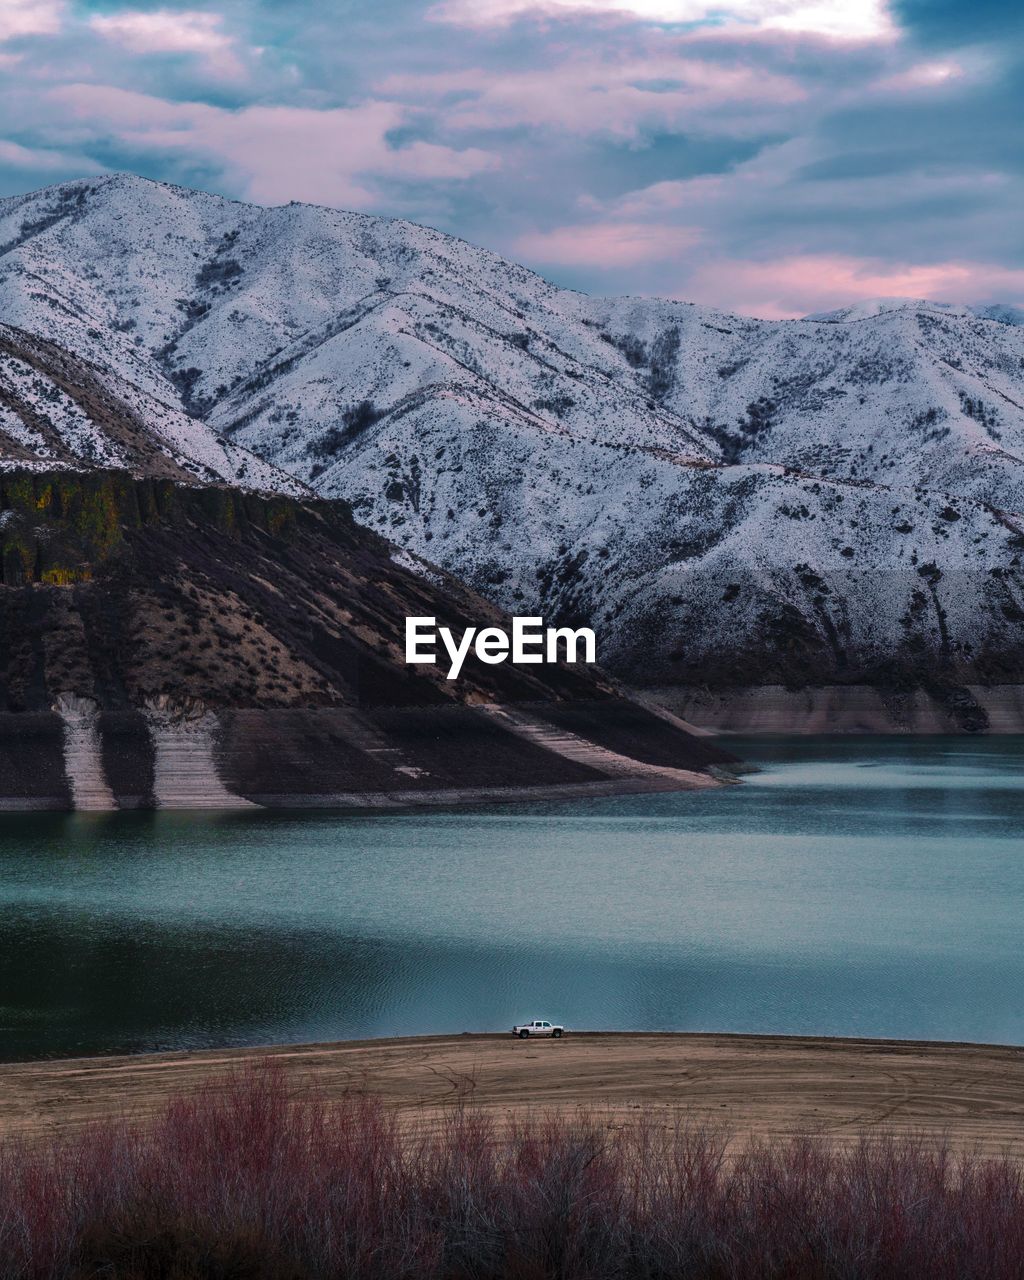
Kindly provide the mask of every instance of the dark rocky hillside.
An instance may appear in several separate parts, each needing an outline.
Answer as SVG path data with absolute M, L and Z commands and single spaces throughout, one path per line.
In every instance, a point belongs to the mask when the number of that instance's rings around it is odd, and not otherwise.
M 213 707 L 392 706 L 613 696 L 608 680 L 582 667 L 485 665 L 470 657 L 459 681 L 446 681 L 442 667 L 404 665 L 405 615 L 434 615 L 453 628 L 502 622 L 505 615 L 442 572 L 403 555 L 410 569 L 392 559 L 394 550 L 383 538 L 354 524 L 345 503 L 260 496 L 224 488 L 195 488 L 113 472 L 0 475 L 4 588 L 0 596 L 0 698 L 6 711 L 47 710 L 61 691 L 91 697 L 105 710 L 137 705 L 155 698 L 191 698 Z
M 430 614 L 454 629 L 504 622 L 505 615 L 447 575 L 355 524 L 345 503 L 193 486 L 113 471 L 0 474 L 0 804 L 109 806 L 240 802 L 361 804 L 452 799 L 451 793 L 575 785 L 680 786 L 683 770 L 702 770 L 726 757 L 673 722 L 623 699 L 605 675 L 589 667 L 486 665 L 471 657 L 458 681 L 447 681 L 441 667 L 404 664 L 404 617 Z M 605 708 L 571 727 L 557 708 Z

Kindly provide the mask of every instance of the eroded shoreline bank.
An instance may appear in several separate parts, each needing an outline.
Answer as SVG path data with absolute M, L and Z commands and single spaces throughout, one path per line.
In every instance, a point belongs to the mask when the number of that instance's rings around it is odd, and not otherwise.
M 0 811 L 271 809 L 405 810 L 704 788 L 723 784 L 736 758 L 705 738 L 692 736 L 670 712 L 621 700 L 380 708 L 321 708 L 209 709 L 201 706 L 104 711 L 88 700 L 67 698 L 55 712 L 0 714 Z
M 815 686 L 793 689 L 776 684 L 721 690 L 676 686 L 643 689 L 644 699 L 665 707 L 699 733 L 749 735 L 935 735 L 1024 735 L 1024 685 L 967 685 L 953 689 L 888 690 L 870 685 Z

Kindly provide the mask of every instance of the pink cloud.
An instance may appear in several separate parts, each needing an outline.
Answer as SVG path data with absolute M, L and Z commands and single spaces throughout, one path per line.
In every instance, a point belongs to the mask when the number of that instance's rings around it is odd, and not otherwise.
M 65 109 L 75 129 L 108 135 L 127 146 L 208 159 L 223 165 L 231 174 L 242 196 L 265 203 L 293 200 L 371 209 L 379 198 L 371 191 L 374 178 L 463 179 L 498 165 L 497 159 L 480 149 L 461 150 L 420 142 L 396 151 L 388 142 L 389 133 L 408 122 L 408 110 L 399 103 L 372 101 L 352 107 L 320 110 L 300 107 L 258 106 L 232 111 L 200 103 L 174 103 L 142 94 L 102 86 L 75 85 L 53 91 L 51 99 Z
M 907 298 L 964 303 L 994 298 L 1009 302 L 1024 298 L 1024 272 L 979 262 L 952 261 L 923 264 L 892 264 L 865 258 L 825 254 L 793 256 L 763 263 L 724 259 L 699 264 L 675 295 L 740 313 L 772 319 L 792 318 L 874 298 Z
M 699 237 L 699 232 L 692 228 L 644 223 L 611 223 L 560 227 L 550 231 L 525 234 L 514 241 L 512 250 L 530 263 L 611 270 L 664 260 L 692 246 Z
M 66 6 L 63 0 L 1 0 L 0 5 L 0 42 L 17 37 L 33 35 L 55 35 L 62 29 Z
M 202 59 L 210 69 L 220 74 L 234 76 L 241 74 L 243 67 L 234 50 L 234 42 L 222 29 L 223 17 L 217 13 L 201 11 L 159 9 L 151 11 L 124 10 L 110 14 L 96 14 L 90 20 L 89 26 L 101 36 L 124 47 L 130 52 L 141 55 L 175 53 L 196 55 Z
M 451 75 L 408 74 L 385 77 L 376 88 L 382 95 L 421 102 L 445 100 L 445 124 L 452 131 L 491 130 L 525 125 L 547 127 L 585 136 L 600 134 L 632 139 L 643 129 L 701 128 L 704 132 L 739 134 L 762 131 L 767 113 L 774 108 L 790 108 L 805 101 L 807 92 L 793 79 L 738 62 L 724 63 L 663 54 L 608 62 L 588 56 L 565 58 L 556 71 L 544 68 L 496 72 L 472 69 Z M 466 95 L 454 103 L 448 101 L 454 92 Z
M 8 140 L 0 139 L 0 166 L 8 165 L 19 170 L 42 173 L 55 172 L 73 165 L 77 171 L 83 174 L 94 174 L 104 172 L 103 168 L 93 160 L 79 155 L 70 155 L 64 152 L 35 148 L 28 148 Z

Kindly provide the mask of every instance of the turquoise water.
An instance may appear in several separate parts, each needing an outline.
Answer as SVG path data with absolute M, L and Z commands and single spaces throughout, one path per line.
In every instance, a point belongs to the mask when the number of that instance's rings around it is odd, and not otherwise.
M 315 813 L 0 816 L 0 1058 L 507 1028 L 516 1019 L 545 1016 L 579 1028 L 710 1029 L 1024 1042 L 1024 739 L 930 739 L 813 739 L 737 742 L 734 749 L 763 768 L 740 786 L 700 793 L 616 798 L 423 816 L 344 817 Z

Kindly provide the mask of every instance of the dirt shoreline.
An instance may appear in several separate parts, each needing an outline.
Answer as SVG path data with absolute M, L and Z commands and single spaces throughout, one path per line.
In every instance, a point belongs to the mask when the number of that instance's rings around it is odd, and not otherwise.
M 54 711 L 35 713 L 0 712 L 0 811 L 48 811 L 332 809 L 342 812 L 400 811 L 691 789 L 723 785 L 736 758 L 706 736 L 694 737 L 670 712 L 619 698 L 524 703 L 366 708 L 353 707 L 227 708 L 156 706 L 124 711 L 103 711 L 95 700 L 65 694 Z
M 645 777 L 610 779 L 604 781 L 482 788 L 451 788 L 434 791 L 342 792 L 323 795 L 297 794 L 258 794 L 252 803 L 254 810 L 330 810 L 341 816 L 361 816 L 368 813 L 405 814 L 420 811 L 475 809 L 502 805 L 558 802 L 614 796 L 698 790 L 731 785 L 744 770 L 739 767 L 732 769 L 704 773 L 680 770 L 676 778 Z M 0 813 L 73 812 L 60 798 L 24 801 L 0 796 Z M 220 812 L 233 811 L 222 806 Z
M 895 1133 L 948 1138 L 956 1148 L 1024 1158 L 1024 1049 L 1009 1046 L 924 1042 L 710 1034 L 573 1033 L 560 1041 L 517 1041 L 506 1035 L 456 1035 L 0 1064 L 0 1137 L 73 1130 L 100 1118 L 149 1115 L 170 1097 L 222 1080 L 229 1071 L 268 1060 L 279 1066 L 296 1089 L 313 1086 L 332 1097 L 352 1092 L 378 1095 L 404 1117 L 438 1125 L 451 1107 L 463 1101 L 501 1120 L 526 1112 L 587 1110 L 612 1127 L 643 1111 L 659 1123 L 708 1122 L 725 1125 L 742 1138 L 817 1134 L 844 1146 L 865 1134 Z

